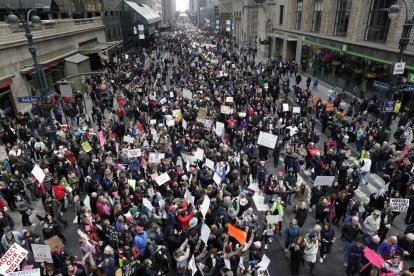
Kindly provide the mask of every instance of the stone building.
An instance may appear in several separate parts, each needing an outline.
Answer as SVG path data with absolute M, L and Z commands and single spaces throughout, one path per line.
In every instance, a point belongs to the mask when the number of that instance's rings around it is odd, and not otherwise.
M 399 40 L 402 33 L 406 9 L 403 1 L 387 0 L 267 0 L 261 5 L 249 0 L 239 1 L 233 0 L 242 4 L 233 5 L 233 15 L 235 19 L 235 29 L 236 39 L 240 42 L 251 41 L 257 34 L 257 42 L 258 52 L 267 57 L 279 58 L 283 61 L 296 61 L 302 70 L 322 80 L 331 85 L 351 91 L 355 90 L 371 92 L 376 91 L 379 86 L 388 87 L 393 80 L 393 67 L 399 56 Z M 404 53 L 405 71 L 400 97 L 405 101 L 411 98 L 410 82 L 414 82 L 414 48 L 413 37 Z M 401 9 L 397 18 L 391 20 L 388 16 L 388 8 L 397 1 Z M 408 20 L 414 16 L 414 0 L 408 0 Z

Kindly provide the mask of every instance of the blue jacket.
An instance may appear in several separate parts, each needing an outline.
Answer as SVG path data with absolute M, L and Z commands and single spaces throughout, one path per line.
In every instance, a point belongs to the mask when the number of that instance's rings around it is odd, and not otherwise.
M 137 234 L 134 238 L 134 244 L 138 247 L 140 251 L 142 256 L 145 255 L 145 251 L 147 242 L 149 239 L 149 237 L 146 231 L 145 231 L 141 234 Z
M 134 159 L 136 160 L 130 162 L 128 165 L 128 169 L 129 171 L 134 170 L 138 171 L 139 172 L 140 165 L 140 161 L 138 159 Z
M 363 254 L 364 249 L 364 245 L 361 245 L 360 247 L 354 242 L 348 249 L 348 262 L 351 262 L 358 263 L 361 261 Z
M 296 237 L 298 237 L 300 233 L 298 227 L 294 227 L 290 226 L 285 230 L 285 241 L 289 243 L 292 243 Z
M 378 249 L 378 253 L 383 257 L 390 258 L 391 256 L 391 249 L 393 248 L 394 254 L 392 254 L 393 255 L 396 253 L 402 253 L 399 249 L 398 251 L 398 246 L 399 245 L 395 244 L 392 246 L 390 246 L 385 240 L 380 246 Z

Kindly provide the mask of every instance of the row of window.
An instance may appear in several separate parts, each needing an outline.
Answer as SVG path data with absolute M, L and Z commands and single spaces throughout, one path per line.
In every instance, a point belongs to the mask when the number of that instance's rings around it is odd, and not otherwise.
M 375 41 L 382 42 L 386 41 L 390 21 L 388 17 L 388 9 L 394 2 L 394 0 L 371 0 L 370 9 L 366 30 L 365 39 L 369 41 Z M 352 0 L 338 0 L 335 18 L 335 22 L 333 35 L 346 37 L 348 28 L 352 4 Z M 323 0 L 315 0 L 314 2 L 312 18 L 312 32 L 320 32 L 323 10 Z M 303 9 L 303 0 L 297 0 L 295 20 L 295 29 L 299 30 L 301 29 Z M 282 13 L 280 18 L 283 20 Z

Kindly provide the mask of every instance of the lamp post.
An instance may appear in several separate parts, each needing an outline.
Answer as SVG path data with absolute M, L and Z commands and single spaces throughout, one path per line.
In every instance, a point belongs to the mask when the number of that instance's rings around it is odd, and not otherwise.
M 22 22 L 28 43 L 28 48 L 33 60 L 35 69 L 33 75 L 32 73 L 32 78 L 35 88 L 42 97 L 43 102 L 46 103 L 48 102 L 47 95 L 47 89 L 48 87 L 46 78 L 45 73 L 42 66 L 38 63 L 37 52 L 36 46 L 34 45 L 33 36 L 30 28 L 30 24 L 35 28 L 41 26 L 41 21 L 40 17 L 35 14 L 36 10 L 32 9 L 27 12 L 26 17 L 15 9 L 9 6 L 8 8 L 10 12 L 6 19 L 6 21 L 9 25 L 12 30 L 18 30 L 20 26 L 20 21 Z M 50 111 L 49 114 L 50 117 Z

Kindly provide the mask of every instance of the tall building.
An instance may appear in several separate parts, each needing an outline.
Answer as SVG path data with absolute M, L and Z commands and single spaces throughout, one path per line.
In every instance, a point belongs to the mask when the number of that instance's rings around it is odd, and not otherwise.
M 236 37 L 240 42 L 247 38 L 251 40 L 254 35 L 252 28 L 256 29 L 258 50 L 262 54 L 267 57 L 279 57 L 284 61 L 295 60 L 302 70 L 324 81 L 330 85 L 350 91 L 357 89 L 364 92 L 377 91 L 378 84 L 393 85 L 393 67 L 399 56 L 399 40 L 402 34 L 406 11 L 403 1 L 398 1 L 401 9 L 397 18 L 391 20 L 388 15 L 388 8 L 397 1 L 390 0 L 267 0 L 262 4 L 257 4 L 252 1 L 244 0 L 241 7 L 235 5 L 233 12 L 236 17 Z M 410 42 L 404 54 L 405 70 L 404 77 L 410 82 L 414 82 L 414 43 Z M 414 0 L 407 0 L 409 9 L 408 14 L 409 20 L 414 15 Z M 402 93 L 402 101 L 407 103 L 413 93 Z

